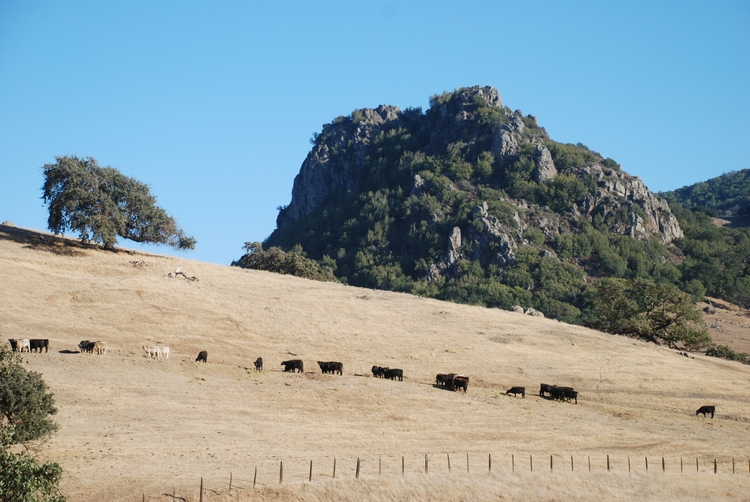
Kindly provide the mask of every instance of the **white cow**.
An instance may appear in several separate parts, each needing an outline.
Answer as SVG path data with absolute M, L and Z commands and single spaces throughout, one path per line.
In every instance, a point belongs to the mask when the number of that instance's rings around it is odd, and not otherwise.
M 163 347 L 158 347 L 159 351 L 159 358 L 165 357 L 163 358 L 167 360 L 169 359 L 170 348 L 167 346 L 161 346 Z
M 159 346 L 142 346 L 143 350 L 146 352 L 149 359 L 153 357 L 157 359 L 163 359 L 161 358 L 168 359 L 169 357 L 169 351 L 170 351 L 169 347 Z
M 24 352 L 24 350 L 29 353 L 31 349 L 30 346 L 30 340 L 28 339 L 20 339 L 18 340 L 17 341 L 17 348 L 18 352 Z
M 93 353 L 101 355 L 102 354 L 106 354 L 107 345 L 106 342 L 101 341 L 97 341 L 93 343 L 92 350 Z

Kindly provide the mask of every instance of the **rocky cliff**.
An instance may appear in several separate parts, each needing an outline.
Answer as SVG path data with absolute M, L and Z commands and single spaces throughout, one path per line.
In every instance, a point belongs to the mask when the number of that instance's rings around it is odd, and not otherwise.
M 407 130 L 420 139 L 413 144 L 415 152 L 431 156 L 450 156 L 451 145 L 460 145 L 464 161 L 475 162 L 483 156 L 491 160 L 492 174 L 481 180 L 449 175 L 453 189 L 475 194 L 477 185 L 484 183 L 512 192 L 500 200 L 511 206 L 514 213 L 511 220 L 503 221 L 492 213 L 486 202 L 477 201 L 470 217 L 473 224 L 464 230 L 463 240 L 461 224 L 446 230 L 446 252 L 432 263 L 425 275 L 432 279 L 450 273 L 451 267 L 461 259 L 472 258 L 482 263 L 504 267 L 515 263 L 515 248 L 528 244 L 523 232 L 529 227 L 539 228 L 547 240 L 562 233 L 578 231 L 582 220 L 605 222 L 608 231 L 643 241 L 655 239 L 666 245 L 684 234 L 665 200 L 651 192 L 640 179 L 620 170 L 616 163 L 582 147 L 584 162 L 557 167 L 550 147 L 556 147 L 544 129 L 538 126 L 536 117 L 504 108 L 499 92 L 495 88 L 475 86 L 431 98 L 431 107 L 425 115 L 419 110 L 402 111 L 392 106 L 358 110 L 349 117 L 342 117 L 323 127 L 294 181 L 291 203 L 280 212 L 277 220 L 278 232 L 318 212 L 330 197 L 339 197 L 343 193 L 356 194 L 367 187 L 361 187 L 362 167 L 378 154 L 374 142 L 391 132 Z M 508 181 L 508 174 L 524 160 L 531 170 L 527 184 L 552 187 L 557 177 L 563 174 L 568 182 L 572 177 L 582 181 L 586 191 L 568 206 L 553 210 L 543 202 L 514 197 Z M 419 198 L 430 195 L 420 174 L 414 174 L 407 196 Z M 427 219 L 438 223 L 451 207 L 437 207 Z M 562 201 L 553 194 L 548 196 L 550 206 Z

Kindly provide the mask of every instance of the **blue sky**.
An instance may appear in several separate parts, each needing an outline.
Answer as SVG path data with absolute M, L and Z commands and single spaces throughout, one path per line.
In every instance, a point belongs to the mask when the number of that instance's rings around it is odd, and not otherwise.
M 46 210 L 40 198 L 41 167 L 60 155 L 90 156 L 150 185 L 159 202 L 198 243 L 196 250 L 183 253 L 152 245 L 144 249 L 223 264 L 240 257 L 244 241 L 264 240 L 275 228 L 276 208 L 290 202 L 293 180 L 311 146 L 308 139 L 326 123 L 355 109 L 386 104 L 427 109 L 429 96 L 464 86 L 490 85 L 500 90 L 505 106 L 535 115 L 554 140 L 583 144 L 619 162 L 628 173 L 639 175 L 653 191 L 669 190 L 750 166 L 746 150 L 750 145 L 750 1 L 571 2 L 543 1 L 275 1 L 271 2 L 117 1 L 0 1 L 0 220 L 29 228 L 46 229 Z M 119 242 L 126 247 L 139 248 L 128 240 Z

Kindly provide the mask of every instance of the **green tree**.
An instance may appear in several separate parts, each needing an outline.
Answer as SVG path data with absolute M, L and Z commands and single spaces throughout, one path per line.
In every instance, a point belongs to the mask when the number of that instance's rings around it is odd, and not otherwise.
M 175 221 L 165 210 L 156 205 L 156 199 L 150 192 L 148 185 L 124 175 L 113 167 L 100 167 L 94 158 L 56 157 L 56 162 L 42 167 L 45 180 L 42 189 L 44 202 L 49 205 L 48 228 L 56 234 L 63 233 L 67 230 L 78 232 L 83 242 L 92 241 L 102 243 L 106 249 L 113 249 L 118 236 L 140 243 L 166 244 L 178 249 L 193 249 L 196 243 L 195 239 L 184 234 Z
M 673 286 L 644 279 L 636 279 L 632 281 L 613 279 L 604 279 L 596 287 L 596 296 L 593 303 L 597 319 L 593 326 L 604 331 L 637 337 L 657 343 L 661 340 L 673 348 L 697 349 L 709 346 L 712 341 L 701 315 L 691 302 L 690 296 Z
M 33 457 L 25 453 L 15 454 L 7 449 L 10 445 L 43 438 L 55 431 L 58 426 L 47 417 L 56 413 L 53 397 L 39 373 L 26 371 L 21 364 L 21 357 L 4 347 L 0 347 L 0 500 L 19 502 L 64 502 L 65 498 L 59 491 L 62 470 L 58 464 L 49 462 L 40 465 Z

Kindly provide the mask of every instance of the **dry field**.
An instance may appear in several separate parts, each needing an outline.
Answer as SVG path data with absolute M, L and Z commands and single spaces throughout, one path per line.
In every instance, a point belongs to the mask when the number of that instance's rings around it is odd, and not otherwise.
M 486 309 L 143 253 L 105 252 L 60 238 L 42 244 L 37 233 L 0 225 L 0 337 L 51 339 L 48 354 L 24 354 L 27 369 L 41 372 L 55 394 L 60 430 L 51 440 L 33 447 L 38 457 L 59 462 L 65 471 L 62 488 L 70 501 L 129 500 L 171 500 L 172 489 L 185 500 L 196 500 L 201 475 L 206 482 L 206 500 L 674 500 L 705 499 L 750 500 L 750 366 L 698 355 L 691 359 L 665 348 L 550 320 Z M 581 393 L 578 406 L 535 397 L 541 382 L 575 387 Z M 434 388 L 434 375 L 442 371 L 469 374 L 471 381 L 467 395 Z M 404 382 L 371 378 L 373 364 L 404 368 Z M 107 355 L 78 354 L 77 343 L 83 339 L 107 341 Z M 141 345 L 169 345 L 172 352 L 168 361 L 147 360 Z M 279 363 L 294 353 L 305 361 L 305 374 L 284 374 Z M 344 376 L 320 375 L 316 360 L 343 361 Z M 706 403 L 717 406 L 716 419 L 696 417 L 695 410 Z M 503 390 L 518 385 L 528 388 L 526 400 L 505 395 Z M 200 281 L 163 277 L 178 267 Z M 256 374 L 251 361 L 262 355 L 267 369 Z M 208 364 L 194 363 L 199 350 L 208 350 Z M 354 480 L 356 458 L 361 458 L 361 480 Z M 279 489 L 279 462 L 284 461 L 284 485 Z M 424 475 L 424 454 L 430 455 L 429 474 Z M 331 479 L 334 456 L 337 462 L 337 479 Z M 466 454 L 470 455 L 471 473 L 466 477 Z M 236 489 L 227 494 L 230 472 Z M 549 456 L 554 454 L 554 473 L 549 473 Z M 406 477 L 401 476 L 401 455 L 405 458 Z M 144 260 L 147 266 L 135 267 L 130 260 Z M 529 454 L 534 456 L 534 472 L 529 472 Z M 610 455 L 612 472 L 606 472 L 606 455 Z M 732 458 L 736 458 L 737 474 L 731 475 Z M 256 465 L 258 488 L 251 490 Z M 488 454 L 492 454 L 492 474 L 488 474 Z M 719 474 L 713 474 L 713 458 L 717 458 Z M 451 455 L 453 471 L 448 473 L 447 454 Z M 679 474 L 680 458 L 684 459 L 685 473 Z M 313 483 L 307 482 L 312 459 Z M 572 455 L 576 473 L 568 472 Z M 630 455 L 633 473 L 626 472 Z

